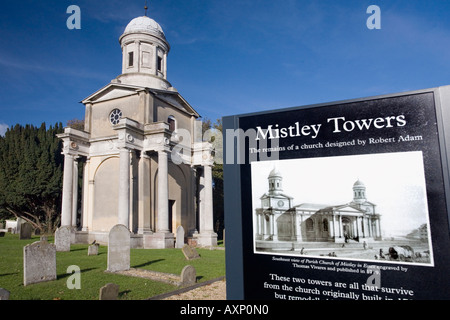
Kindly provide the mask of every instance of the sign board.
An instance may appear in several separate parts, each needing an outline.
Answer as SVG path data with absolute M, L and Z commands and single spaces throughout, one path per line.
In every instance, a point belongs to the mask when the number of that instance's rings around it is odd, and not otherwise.
M 227 299 L 306 300 L 347 299 L 351 300 L 450 299 L 449 177 L 450 137 L 450 86 L 431 89 L 346 101 L 233 116 L 223 118 L 224 150 L 225 214 L 227 236 Z

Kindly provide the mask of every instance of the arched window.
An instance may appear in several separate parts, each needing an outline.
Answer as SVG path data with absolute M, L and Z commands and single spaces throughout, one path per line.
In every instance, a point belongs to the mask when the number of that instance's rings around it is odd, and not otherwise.
M 325 217 L 323 220 L 323 231 L 328 231 L 328 221 Z
M 128 67 L 133 67 L 134 61 L 134 54 L 132 51 L 128 53 Z
M 167 121 L 169 125 L 169 130 L 171 131 L 175 131 L 176 129 L 176 121 L 174 117 L 173 116 L 169 116 L 167 120 Z
M 314 223 L 312 219 L 310 218 L 309 218 L 305 221 L 306 227 L 306 231 L 313 231 L 314 229 Z

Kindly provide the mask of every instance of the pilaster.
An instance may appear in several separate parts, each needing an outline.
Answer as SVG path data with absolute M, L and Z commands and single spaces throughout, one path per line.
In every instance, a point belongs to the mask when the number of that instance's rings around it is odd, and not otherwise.
M 62 205 L 61 222 L 61 226 L 71 226 L 72 219 L 72 215 L 73 187 L 73 178 L 74 156 L 71 154 L 67 154 L 67 152 L 64 156 L 64 161 L 63 184 Z
M 118 211 L 118 224 L 121 224 L 129 228 L 130 201 L 130 150 L 127 148 L 121 148 L 120 151 L 119 176 L 119 188 Z

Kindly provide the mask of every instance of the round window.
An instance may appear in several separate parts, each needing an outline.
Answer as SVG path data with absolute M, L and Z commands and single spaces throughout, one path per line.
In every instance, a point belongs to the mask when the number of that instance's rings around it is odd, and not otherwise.
M 118 109 L 113 109 L 115 110 L 112 110 L 109 117 L 110 121 L 111 124 L 114 125 L 118 124 L 122 116 L 122 111 Z

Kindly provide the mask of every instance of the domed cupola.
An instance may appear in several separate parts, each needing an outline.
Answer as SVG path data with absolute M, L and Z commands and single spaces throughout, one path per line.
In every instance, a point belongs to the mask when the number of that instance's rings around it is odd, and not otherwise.
M 122 63 L 122 74 L 116 78 L 122 83 L 158 89 L 166 90 L 172 86 L 167 80 L 167 56 L 170 49 L 170 46 L 160 25 L 154 20 L 146 16 L 141 16 L 131 20 L 126 27 L 119 39 L 123 54 Z
M 270 172 L 270 173 L 268 177 L 269 187 L 269 194 L 276 195 L 282 192 L 283 191 L 282 186 L 282 179 L 283 179 L 280 172 L 275 168 Z
M 353 202 L 361 204 L 365 202 L 366 202 L 366 188 L 363 182 L 362 183 L 359 179 L 354 183 L 353 188 L 353 193 L 354 197 L 353 198 Z
M 136 18 L 132 19 L 126 27 L 122 36 L 123 38 L 126 34 L 135 33 L 147 33 L 162 38 L 162 40 L 166 41 L 164 33 L 160 25 L 154 20 L 146 16 L 141 16 Z

